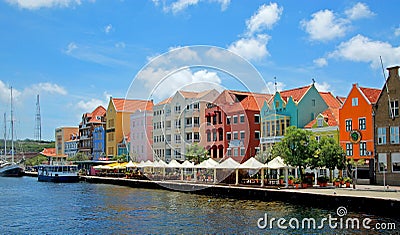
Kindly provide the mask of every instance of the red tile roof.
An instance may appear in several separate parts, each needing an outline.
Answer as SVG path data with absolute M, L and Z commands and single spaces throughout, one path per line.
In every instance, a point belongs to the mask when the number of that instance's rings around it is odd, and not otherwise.
M 45 148 L 39 153 L 45 156 L 52 157 L 52 156 L 56 156 L 56 149 L 54 148 Z
M 90 117 L 89 122 L 101 123 L 99 122 L 103 121 L 96 118 L 99 116 L 101 117 L 106 115 L 106 109 L 102 106 L 98 106 L 92 113 L 88 114 L 88 117 Z
M 290 98 L 288 97 L 292 97 L 295 102 L 299 102 L 310 88 L 311 88 L 312 85 L 308 85 L 308 86 L 301 87 L 292 89 L 279 92 L 283 100 L 284 99 L 287 103 L 287 100 Z
M 332 110 L 330 107 L 323 112 L 321 113 L 324 118 L 325 122 L 327 122 L 328 126 L 338 126 L 339 122 L 339 118 L 338 113 L 339 115 L 338 109 L 336 110 Z M 315 123 L 317 122 L 317 118 L 315 118 L 315 119 L 308 123 L 304 128 L 312 128 Z
M 217 98 L 214 103 L 224 109 L 224 106 L 229 106 L 229 110 L 234 111 L 246 109 L 244 110 L 252 110 L 259 111 L 263 105 L 265 101 L 269 101 L 272 97 L 272 95 L 268 94 L 248 92 L 239 91 L 231 90 L 224 90 Z
M 375 104 L 377 101 L 379 97 L 381 91 L 380 89 L 372 88 L 359 87 L 359 88 L 364 94 L 370 102 L 370 103 Z
M 136 100 L 117 98 L 112 98 L 112 100 L 116 109 L 117 112 L 133 112 L 139 109 L 142 110 L 151 110 L 153 107 L 153 103 L 152 101 L 142 100 Z
M 333 109 L 338 109 L 340 108 L 342 104 L 341 101 L 334 96 L 333 95 L 331 92 L 319 92 L 321 96 L 327 105 L 329 107 Z

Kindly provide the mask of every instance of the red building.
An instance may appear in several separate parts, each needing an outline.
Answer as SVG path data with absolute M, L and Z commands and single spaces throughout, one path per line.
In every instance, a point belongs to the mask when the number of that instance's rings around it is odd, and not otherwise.
M 238 162 L 242 163 L 251 157 L 255 156 L 259 150 L 260 132 L 260 110 L 264 102 L 270 100 L 273 95 L 228 90 L 224 90 L 216 99 L 213 103 L 208 105 L 205 111 L 206 120 L 205 135 L 206 139 L 204 147 L 209 151 L 209 155 L 216 160 L 231 157 Z

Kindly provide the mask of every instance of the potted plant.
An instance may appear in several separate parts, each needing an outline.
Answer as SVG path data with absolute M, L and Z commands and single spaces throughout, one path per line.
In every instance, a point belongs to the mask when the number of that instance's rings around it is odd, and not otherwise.
M 335 187 L 339 187 L 341 182 L 341 179 L 339 178 L 334 178 L 333 181 L 333 183 Z
M 294 183 L 294 176 L 290 175 L 288 177 L 288 185 L 293 185 Z
M 320 187 L 325 187 L 327 186 L 328 178 L 325 176 L 319 176 L 317 179 L 318 183 Z
M 293 181 L 294 184 L 296 189 L 298 189 L 300 186 L 301 182 L 302 182 L 300 178 L 294 178 Z
M 282 174 L 279 178 L 279 184 L 282 185 L 284 184 L 284 177 Z
M 344 180 L 344 182 L 346 186 L 346 188 L 350 188 L 350 184 L 352 183 L 352 179 L 349 177 L 345 177 Z

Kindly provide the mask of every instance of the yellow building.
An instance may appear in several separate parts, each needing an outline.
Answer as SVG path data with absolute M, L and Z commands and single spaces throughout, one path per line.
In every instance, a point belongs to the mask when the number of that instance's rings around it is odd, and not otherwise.
M 65 153 L 65 142 L 71 140 L 71 136 L 77 136 L 79 132 L 79 128 L 77 127 L 60 127 L 55 129 L 55 147 L 56 155 L 64 155 Z
M 138 110 L 152 110 L 153 106 L 153 102 L 145 100 L 134 100 L 119 98 L 112 98 L 111 96 L 108 106 L 106 116 L 107 120 L 106 127 L 106 153 L 107 157 L 111 158 L 114 156 L 118 155 L 118 144 L 123 143 L 124 137 L 129 135 L 130 127 L 130 115 Z

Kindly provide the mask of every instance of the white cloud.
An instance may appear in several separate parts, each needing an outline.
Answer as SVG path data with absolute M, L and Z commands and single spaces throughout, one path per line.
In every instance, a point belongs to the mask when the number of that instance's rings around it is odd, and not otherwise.
M 74 42 L 70 42 L 72 43 L 69 43 L 66 50 L 64 51 L 68 54 L 73 53 L 71 52 L 78 48 L 78 47 Z
M 117 42 L 116 44 L 115 42 L 115 47 L 118 48 L 125 48 L 126 46 L 127 45 L 123 42 Z
M 242 38 L 235 42 L 231 44 L 227 49 L 247 59 L 248 60 L 257 61 L 269 55 L 269 53 L 266 46 L 270 38 L 271 37 L 265 34 L 260 34 L 262 35 L 257 35 L 256 37 L 246 38 Z
M 146 89 L 153 92 L 148 97 L 155 97 L 161 99 L 172 96 L 176 91 L 181 90 L 199 91 L 216 88 L 217 89 L 219 88 L 221 83 L 221 79 L 216 72 L 206 70 L 206 69 L 195 71 L 190 70 L 190 69 L 172 70 L 155 69 L 151 67 L 149 67 L 144 70 L 142 70 L 140 76 L 137 78 L 144 81 L 144 85 Z
M 376 14 L 374 13 L 373 13 L 365 3 L 358 2 L 351 8 L 346 10 L 345 13 L 349 19 L 354 20 L 364 18 L 369 18 L 374 16 Z
M 278 22 L 283 11 L 283 8 L 278 6 L 276 3 L 271 3 L 268 5 L 263 4 L 263 5 L 259 7 L 258 11 L 248 20 L 246 22 L 248 32 L 246 33 L 250 36 L 251 36 L 255 33 L 257 33 L 265 29 L 270 29 Z
M 326 92 L 331 91 L 330 86 L 331 88 L 330 84 L 326 83 L 328 82 L 323 82 L 321 83 L 315 82 L 315 84 L 314 84 L 316 89 L 320 92 Z
M 323 67 L 327 65 L 328 63 L 326 59 L 327 58 L 319 58 L 314 60 L 313 59 L 314 64 L 319 67 Z
M 107 34 L 109 34 L 113 28 L 114 27 L 110 24 L 106 25 L 104 28 L 104 32 Z
M 9 4 L 16 5 L 21 8 L 32 10 L 35 10 L 41 8 L 62 7 L 68 7 L 81 4 L 81 0 L 6 0 Z
M 163 11 L 168 13 L 169 12 L 173 12 L 171 13 L 176 14 L 185 10 L 191 6 L 193 6 L 197 5 L 201 2 L 205 2 L 205 0 L 178 0 L 173 2 L 169 4 L 166 3 L 166 1 L 154 0 L 152 0 L 153 4 L 158 7 L 162 1 L 163 9 Z M 230 0 L 206 0 L 209 2 L 215 2 L 221 5 L 221 11 L 225 11 L 228 7 L 230 3 Z
M 61 95 L 67 95 L 68 93 L 65 88 L 62 87 L 56 84 L 45 82 L 47 83 L 42 83 L 34 84 L 26 89 L 25 92 L 32 93 L 39 93 L 44 92 L 52 94 Z
M 400 27 L 399 27 L 394 30 L 394 34 L 396 37 L 400 36 Z
M 95 109 L 100 105 L 107 109 L 109 98 L 110 100 L 111 95 L 106 92 L 103 93 L 104 99 L 104 100 L 97 99 L 95 98 L 91 98 L 91 99 L 86 101 L 82 100 L 81 100 L 77 103 L 77 107 L 83 111 L 84 112 L 91 112 Z
M 379 58 L 381 55 L 386 67 L 389 66 L 398 64 L 400 60 L 400 47 L 395 47 L 390 44 L 386 42 L 378 41 L 374 41 L 364 36 L 360 35 L 357 35 L 349 40 L 340 44 L 335 51 L 329 53 L 328 58 L 342 58 L 346 60 L 359 62 L 363 62 L 370 63 L 371 67 L 376 68 L 380 68 L 380 60 Z
M 312 19 L 308 21 L 304 20 L 301 21 L 301 25 L 305 31 L 309 34 L 311 40 L 322 41 L 327 41 L 331 40 L 335 38 L 344 36 L 348 29 L 348 25 L 349 21 L 341 18 L 337 18 L 332 11 L 328 10 L 322 10 L 317 12 L 312 15 Z
M 4 81 L 0 80 L 0 102 L 4 104 L 9 104 L 11 99 L 11 87 L 3 82 Z M 13 100 L 18 100 L 21 94 L 21 92 L 14 88 L 13 89 Z
M 266 86 L 262 91 L 263 93 L 274 94 L 275 94 L 275 90 L 280 91 L 282 91 L 286 86 L 287 85 L 281 82 L 267 82 Z

